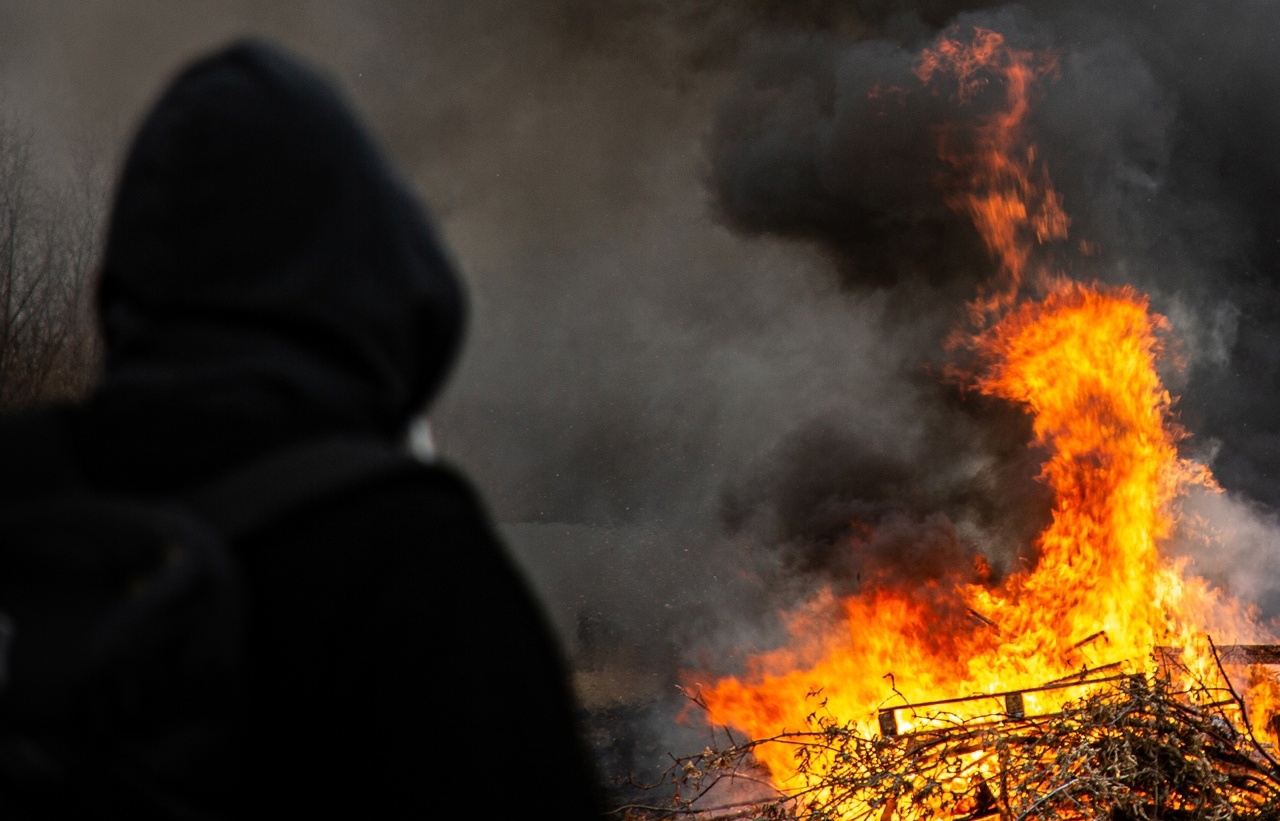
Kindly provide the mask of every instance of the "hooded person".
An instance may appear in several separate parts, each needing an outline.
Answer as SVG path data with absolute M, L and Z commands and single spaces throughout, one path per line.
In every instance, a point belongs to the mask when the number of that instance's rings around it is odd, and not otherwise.
M 399 448 L 444 382 L 464 334 L 465 299 L 461 283 L 411 188 L 327 77 L 273 44 L 244 40 L 197 60 L 177 76 L 142 121 L 120 174 L 108 225 L 97 294 L 104 355 L 101 377 L 85 403 L 53 408 L 82 481 L 94 490 L 152 498 L 178 498 L 280 448 L 328 436 L 366 437 Z M 244 585 L 247 641 L 245 731 L 227 770 L 223 808 L 230 817 L 306 817 L 322 811 L 344 817 L 506 816 L 536 812 L 572 819 L 599 815 L 599 783 L 583 739 L 564 658 L 539 602 L 503 546 L 478 495 L 459 472 L 439 459 L 372 479 L 290 511 L 232 544 Z M 12 496 L 38 493 L 46 463 L 10 420 L 0 426 L 0 443 L 11 466 L 31 462 L 26 478 L 0 490 Z

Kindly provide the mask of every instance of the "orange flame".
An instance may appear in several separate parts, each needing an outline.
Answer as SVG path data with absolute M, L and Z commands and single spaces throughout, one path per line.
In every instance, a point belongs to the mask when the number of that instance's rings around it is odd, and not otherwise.
M 968 45 L 946 37 L 917 63 L 921 80 L 954 75 L 961 99 L 968 99 L 996 73 L 1005 82 L 1007 109 L 977 126 L 974 152 L 961 157 L 944 134 L 942 157 L 950 163 L 969 162 L 970 189 L 951 202 L 970 216 L 1006 276 L 1004 291 L 974 301 L 974 310 L 995 320 L 969 342 L 984 363 L 971 382 L 978 391 L 1022 406 L 1034 419 L 1035 444 L 1048 452 L 1040 475 L 1055 494 L 1051 522 L 1036 540 L 1037 563 L 993 586 L 951 580 L 903 590 L 874 585 L 841 601 L 825 590 L 803 610 L 786 615 L 790 645 L 752 657 L 744 676 L 723 678 L 700 693 L 712 723 L 736 728 L 758 740 L 805 728 L 816 709 L 857 725 L 868 738 L 884 728 L 876 720 L 884 706 L 915 705 L 977 694 L 1024 692 L 1027 714 L 1052 710 L 1079 693 L 1037 688 L 1087 668 L 1116 663 L 1127 672 L 1152 672 L 1157 645 L 1181 648 L 1191 669 L 1214 663 L 1199 637 L 1205 630 L 1232 641 L 1264 634 L 1246 607 L 1228 599 L 1159 551 L 1176 526 L 1177 499 L 1192 486 L 1215 488 L 1209 469 L 1180 458 L 1178 445 L 1187 435 L 1171 418 L 1172 399 L 1157 373 L 1167 322 L 1150 311 L 1146 297 L 1129 288 L 1109 288 L 1043 276 L 1039 301 L 1014 302 L 1036 243 L 1066 237 L 1068 222 L 1046 173 L 1034 167 L 1035 149 L 1018 147 L 1033 80 L 1051 69 L 1052 61 L 1005 47 L 999 34 L 978 29 Z M 766 744 L 755 750 L 780 789 L 803 788 L 808 777 L 796 772 L 790 748 Z M 1254 722 L 1275 703 L 1275 678 L 1254 672 Z M 904 709 L 893 716 L 902 732 L 923 728 L 936 718 L 927 710 Z M 956 702 L 945 708 L 953 718 L 992 712 L 990 704 Z
M 1067 237 L 1069 221 L 1042 165 L 1037 164 L 1035 146 L 1023 142 L 1022 131 L 1037 78 L 1056 72 L 1057 64 L 1054 56 L 1007 48 L 1000 33 L 978 27 L 970 44 L 944 36 L 935 48 L 923 52 L 916 61 L 915 74 L 926 84 L 941 76 L 955 76 L 957 101 L 967 102 L 989 83 L 994 72 L 1004 81 L 1004 106 L 968 129 L 949 128 L 942 133 L 941 158 L 962 173 L 957 192 L 947 199 L 952 207 L 970 216 L 985 244 L 1000 264 L 1003 288 L 972 306 L 979 314 L 1009 307 L 1026 278 L 1029 255 L 1028 234 L 1039 243 Z

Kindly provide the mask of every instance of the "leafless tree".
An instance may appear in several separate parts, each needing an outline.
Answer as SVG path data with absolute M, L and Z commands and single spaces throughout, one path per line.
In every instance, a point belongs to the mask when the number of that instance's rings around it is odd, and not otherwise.
M 0 411 L 28 407 L 56 400 L 77 398 L 86 390 L 95 371 L 99 349 L 95 323 L 88 298 L 93 265 L 97 254 L 102 185 L 86 160 L 73 176 L 75 184 L 44 182 L 36 170 L 32 133 L 8 123 L 0 123 Z

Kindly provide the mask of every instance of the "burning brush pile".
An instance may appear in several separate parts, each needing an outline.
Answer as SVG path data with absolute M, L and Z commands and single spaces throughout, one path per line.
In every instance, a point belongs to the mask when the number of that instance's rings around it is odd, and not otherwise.
M 635 820 L 676 815 L 816 819 L 1280 819 L 1280 766 L 1276 762 L 1279 652 L 1273 635 L 1249 610 L 1160 552 L 1178 521 L 1178 502 L 1190 488 L 1216 490 L 1209 470 L 1178 455 L 1185 432 L 1172 420 L 1172 399 L 1158 376 L 1168 326 L 1136 289 L 1082 283 L 1031 262 L 1039 245 L 1067 239 L 1069 220 L 1021 125 L 1037 85 L 1055 73 L 1053 55 L 1013 50 L 996 31 L 980 29 L 941 36 L 914 64 L 920 88 L 896 93 L 946 93 L 958 100 L 998 84 L 1004 102 L 994 114 L 939 133 L 947 180 L 962 181 L 947 203 L 971 218 L 1000 272 L 999 285 L 978 295 L 953 343 L 958 364 L 951 375 L 968 389 L 1026 409 L 1044 453 L 1041 478 L 1053 492 L 1052 520 L 1035 540 L 1035 563 L 995 581 L 934 581 L 912 588 L 866 582 L 857 594 L 841 599 L 828 592 L 787 617 L 790 644 L 751 658 L 747 673 L 688 688 L 691 702 L 725 741 L 677 761 L 667 774 L 675 802 L 629 810 Z
M 674 807 L 633 807 L 630 818 L 652 818 L 691 813 L 701 818 L 860 819 L 1267 819 L 1280 817 L 1280 766 L 1250 729 L 1244 700 L 1221 667 L 1212 681 L 1197 680 L 1188 668 L 1178 665 L 1150 676 L 1140 673 L 1082 675 L 1036 688 L 888 708 L 879 711 L 881 734 L 871 736 L 859 722 L 838 720 L 818 697 L 803 730 L 782 732 L 766 738 L 729 743 L 677 760 L 669 775 L 677 788 Z M 773 771 L 759 764 L 766 746 L 788 754 L 788 784 L 766 787 Z M 1049 713 L 1027 715 L 1026 699 L 1058 690 L 1080 692 Z M 897 713 L 904 712 L 928 728 L 900 734 Z M 989 712 L 951 710 L 962 705 Z

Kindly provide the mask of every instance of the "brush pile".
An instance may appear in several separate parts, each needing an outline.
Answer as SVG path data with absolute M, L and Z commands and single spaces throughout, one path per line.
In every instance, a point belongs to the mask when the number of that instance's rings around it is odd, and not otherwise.
M 1186 678 L 1163 667 L 1159 673 L 1112 676 L 1087 684 L 1086 694 L 1049 716 L 1015 718 L 1005 714 L 949 720 L 934 712 L 929 730 L 900 735 L 885 733 L 872 735 L 815 711 L 806 730 L 764 739 L 727 743 L 676 760 L 663 777 L 667 798 L 658 806 L 630 806 L 623 811 L 628 821 L 656 821 L 689 814 L 703 821 L 756 818 L 777 821 L 978 821 L 1062 821 L 1090 819 L 1113 821 L 1242 821 L 1246 819 L 1280 819 L 1280 766 L 1245 721 L 1244 704 L 1223 672 L 1219 681 L 1186 686 Z M 792 746 L 796 788 L 780 790 L 754 759 L 754 751 L 764 744 Z

